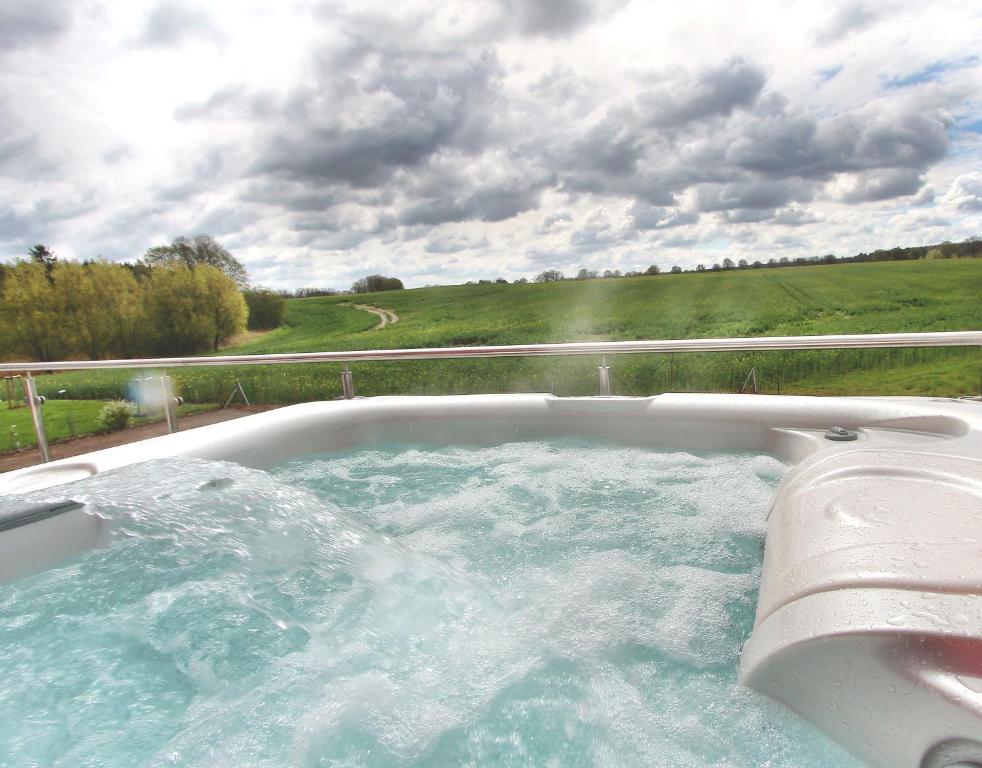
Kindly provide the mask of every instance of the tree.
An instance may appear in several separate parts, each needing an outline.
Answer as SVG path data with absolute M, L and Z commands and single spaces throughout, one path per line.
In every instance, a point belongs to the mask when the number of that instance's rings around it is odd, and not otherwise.
M 242 292 L 248 308 L 248 329 L 253 330 L 269 330 L 280 326 L 286 309 L 286 301 L 284 297 L 269 289 L 263 288 L 254 288 Z
M 737 263 L 737 267 L 740 269 L 744 269 L 748 267 L 748 263 L 746 259 L 740 259 Z
M 705 265 L 703 264 L 699 264 L 695 267 L 697 272 L 702 272 L 706 271 Z
M 0 295 L 0 327 L 3 327 L 8 337 L 9 350 L 38 361 L 51 361 L 63 356 L 64 350 L 63 340 L 67 324 L 55 301 L 53 285 L 47 274 L 46 264 L 39 262 L 29 262 L 21 261 L 8 271 Z
M 101 359 L 111 356 L 124 357 L 139 353 L 143 334 L 141 290 L 137 282 L 129 270 L 120 265 L 101 262 L 93 262 L 83 265 L 73 262 L 58 262 L 52 270 L 54 304 L 71 330 L 62 344 L 68 354 L 79 355 L 92 359 Z
M 390 277 L 386 277 L 379 274 L 375 274 L 358 280 L 353 284 L 351 290 L 355 293 L 368 293 L 381 291 L 398 290 L 404 290 L 404 285 L 398 278 Z
M 657 265 L 651 265 L 645 270 L 644 275 L 657 275 L 661 272 Z
M 248 310 L 246 302 L 234 281 L 219 269 L 207 266 L 195 269 L 195 277 L 200 283 L 205 300 L 200 309 L 206 316 L 209 324 L 210 344 L 213 351 L 218 351 L 221 344 L 233 336 L 245 330 L 247 326 Z
M 248 275 L 243 265 L 223 247 L 207 234 L 200 234 L 190 238 L 182 236 L 177 238 L 169 245 L 151 247 L 144 256 L 144 262 L 151 267 L 172 264 L 180 264 L 191 269 L 203 264 L 217 268 L 230 278 L 240 287 L 245 287 L 248 283 Z
M 332 296 L 337 295 L 341 292 L 339 290 L 328 288 L 299 288 L 294 292 L 294 296 L 298 298 L 305 298 L 323 296 Z
M 36 244 L 29 249 L 28 254 L 30 259 L 35 263 L 48 267 L 54 265 L 57 260 L 57 256 L 46 246 L 42 244 Z
M 734 269 L 735 265 L 734 261 L 729 257 L 724 257 L 722 264 L 722 268 L 728 270 Z
M 539 283 L 544 283 L 557 282 L 564 279 L 563 273 L 554 269 L 546 270 L 540 273 L 534 278 L 534 282 Z
M 589 270 L 585 268 L 581 268 L 577 274 L 576 279 L 579 280 L 589 280 L 597 278 L 597 271 Z
M 36 244 L 29 249 L 28 254 L 31 261 L 44 267 L 46 276 L 51 280 L 52 269 L 57 261 L 57 256 L 46 246 L 42 244 Z
M 683 272 L 682 268 L 681 267 L 677 265 L 673 265 L 671 269 L 671 273 L 674 274 L 679 274 Z
M 155 350 L 162 354 L 178 354 L 217 349 L 223 341 L 246 328 L 247 308 L 235 282 L 220 270 L 206 264 L 192 269 L 177 263 L 154 269 L 147 286 L 146 309 L 148 326 L 151 330 Z

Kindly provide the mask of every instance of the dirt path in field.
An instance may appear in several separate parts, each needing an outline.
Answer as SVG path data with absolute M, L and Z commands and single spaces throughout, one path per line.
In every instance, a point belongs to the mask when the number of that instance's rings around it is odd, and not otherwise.
M 166 421 L 161 421 L 129 428 L 118 432 L 88 436 L 49 444 L 52 459 L 61 459 L 162 435 L 167 433 Z M 180 417 L 178 423 L 180 431 L 230 420 L 256 413 L 273 409 L 278 406 L 232 406 L 227 409 L 219 409 Z M 38 449 L 32 448 L 17 452 L 0 454 L 0 473 L 41 463 Z
M 384 328 L 385 326 L 399 321 L 399 317 L 395 312 L 388 310 L 368 305 L 358 304 L 352 305 L 358 309 L 372 313 L 379 317 L 381 321 L 371 330 L 378 330 Z

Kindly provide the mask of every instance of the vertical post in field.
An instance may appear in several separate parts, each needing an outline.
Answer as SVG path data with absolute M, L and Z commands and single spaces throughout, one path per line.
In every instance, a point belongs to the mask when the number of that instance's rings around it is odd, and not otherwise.
M 342 390 L 344 399 L 353 399 L 355 395 L 354 391 L 352 375 L 347 363 L 345 361 L 341 375 L 342 385 Z
M 163 405 L 168 428 L 168 432 L 172 434 L 178 432 L 177 407 L 182 399 L 173 396 L 169 376 L 161 376 L 159 378 Z
M 43 462 L 50 462 L 51 458 L 46 433 L 43 416 L 41 409 L 45 401 L 45 397 L 37 395 L 35 381 L 29 373 L 26 378 L 22 380 L 26 396 L 31 412 L 32 420 L 37 441 L 37 445 Z
M 600 392 L 600 396 L 610 396 L 611 392 L 610 383 L 610 369 L 607 364 L 606 357 L 602 357 L 602 365 L 598 368 L 599 374 Z

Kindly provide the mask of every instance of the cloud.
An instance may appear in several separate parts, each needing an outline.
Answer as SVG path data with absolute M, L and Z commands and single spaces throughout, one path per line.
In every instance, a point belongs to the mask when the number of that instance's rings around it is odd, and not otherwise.
M 542 221 L 539 227 L 539 233 L 542 234 L 554 233 L 566 229 L 573 220 L 573 216 L 571 212 L 563 210 L 547 215 Z
M 812 211 L 804 208 L 792 207 L 788 207 L 777 210 L 771 220 L 773 223 L 785 226 L 796 227 L 803 226 L 821 221 L 821 218 L 814 215 Z
M 458 234 L 445 234 L 429 238 L 424 248 L 427 253 L 436 254 L 451 254 L 469 250 L 486 248 L 489 243 L 486 237 L 470 237 Z
M 0 177 L 10 180 L 27 179 L 36 180 L 53 175 L 57 169 L 56 164 L 44 153 L 41 138 L 42 126 L 32 126 L 19 115 L 15 113 L 15 99 L 4 99 L 0 93 Z
M 240 119 L 263 119 L 275 111 L 275 100 L 271 95 L 264 92 L 252 93 L 241 83 L 224 85 L 202 101 L 183 104 L 174 111 L 176 120 L 214 119 L 231 120 Z
M 935 190 L 933 186 L 926 183 L 910 200 L 910 204 L 915 206 L 926 205 L 934 202 L 935 196 Z
M 952 184 L 943 201 L 945 206 L 953 210 L 974 212 L 982 210 L 982 172 L 972 172 L 958 176 Z
M 10 243 L 18 256 L 25 256 L 27 246 L 36 242 L 50 241 L 50 235 L 62 223 L 90 212 L 95 208 L 94 198 L 91 193 L 75 193 L 71 190 L 64 189 L 59 196 L 51 196 L 39 199 L 27 205 L 14 202 L 6 205 L 0 205 L 0 243 Z
M 839 4 L 828 20 L 819 30 L 816 35 L 816 40 L 824 45 L 838 42 L 842 39 L 860 31 L 868 29 L 878 22 L 888 9 L 888 3 L 875 4 L 861 0 L 848 0 Z
M 519 32 L 526 35 L 553 37 L 568 35 L 588 25 L 600 17 L 608 17 L 620 7 L 626 4 L 626 0 L 609 0 L 605 3 L 594 0 L 499 0 L 503 16 L 512 20 Z
M 916 194 L 924 184 L 924 179 L 916 169 L 896 168 L 889 168 L 860 173 L 841 180 L 838 198 L 844 202 L 851 203 L 886 200 Z
M 303 85 L 280 94 L 232 83 L 175 111 L 177 120 L 262 124 L 263 128 L 248 154 L 253 156 L 243 197 L 297 212 L 355 202 L 375 210 L 379 226 L 430 227 L 465 222 L 503 223 L 539 206 L 543 192 L 555 189 L 570 196 L 603 195 L 635 201 L 633 221 L 640 230 L 696 224 L 699 212 L 743 211 L 728 220 L 772 217 L 790 203 L 811 202 L 827 182 L 851 173 L 852 186 L 840 182 L 846 198 L 876 200 L 909 193 L 910 180 L 946 154 L 946 123 L 918 101 L 905 110 L 886 100 L 825 118 L 794 107 L 779 93 L 767 90 L 767 72 L 759 63 L 738 55 L 692 70 L 682 68 L 638 75 L 624 99 L 603 91 L 603 86 L 556 67 L 527 86 L 524 99 L 506 87 L 507 73 L 493 49 L 473 46 L 465 34 L 449 37 L 445 50 L 429 50 L 404 27 L 419 15 L 411 9 L 403 19 L 358 15 L 356 28 L 341 14 L 345 34 L 318 50 Z M 567 16 L 551 14 L 549 3 L 537 8 L 560 27 L 588 18 L 599 6 L 576 5 L 566 8 Z M 676 208 L 683 195 L 693 203 L 690 211 Z
M 0 56 L 5 50 L 35 46 L 47 42 L 64 34 L 71 25 L 73 4 L 65 0 L 34 0 L 30 3 L 11 0 L 0 4 Z
M 218 28 L 207 14 L 192 5 L 176 0 L 160 0 L 151 9 L 146 18 L 140 40 L 142 44 L 150 46 L 177 46 L 189 40 L 220 40 L 222 36 Z
M 485 152 L 474 158 L 442 155 L 434 159 L 409 180 L 404 191 L 410 202 L 398 212 L 398 223 L 404 225 L 436 225 L 449 222 L 474 221 L 497 222 L 512 218 L 523 212 L 537 208 L 542 191 L 554 181 L 549 173 L 536 165 L 517 163 L 503 152 Z
M 0 72 L 0 223 L 7 237 L 0 258 L 23 253 L 19 238 L 46 238 L 66 253 L 134 258 L 155 242 L 198 229 L 220 233 L 247 265 L 262 264 L 261 279 L 287 283 L 347 281 L 368 263 L 426 280 L 519 275 L 529 258 L 568 271 L 583 263 L 629 269 L 648 265 L 652 248 L 670 264 L 710 259 L 724 246 L 735 258 L 780 245 L 791 255 L 865 250 L 906 239 L 938 188 L 950 239 L 970 234 L 978 210 L 977 167 L 982 88 L 972 77 L 981 20 L 963 8 L 841 3 L 808 27 L 801 9 L 751 3 L 711 19 L 698 8 L 603 0 L 462 0 L 451 4 L 336 0 L 287 6 L 195 5 L 185 0 L 136 0 L 126 13 L 88 4 L 45 4 L 23 45 L 58 41 L 46 51 L 16 50 Z M 43 206 L 80 196 L 92 203 L 65 217 Z M 827 44 L 849 38 L 842 50 L 815 46 L 816 34 Z M 778 44 L 759 34 L 772 24 Z M 944 52 L 928 41 L 945 38 Z M 924 36 L 909 38 L 914 23 Z
M 641 111 L 647 121 L 656 126 L 679 127 L 691 122 L 717 116 L 727 116 L 739 108 L 748 108 L 754 104 L 760 95 L 766 81 L 766 76 L 760 66 L 740 57 L 735 57 L 717 66 L 705 68 L 692 77 L 676 79 L 642 92 L 637 99 Z
M 773 178 L 797 177 L 826 180 L 836 174 L 900 166 L 915 169 L 923 169 L 943 158 L 948 150 L 948 118 L 938 110 L 925 111 L 917 102 L 899 105 L 881 101 L 852 112 L 842 113 L 823 119 L 815 115 L 782 113 L 765 117 L 748 117 L 725 151 L 727 161 L 745 170 L 765 174 Z
M 492 55 L 449 57 L 439 53 L 410 55 L 402 51 L 364 50 L 353 56 L 344 73 L 322 66 L 314 72 L 313 83 L 289 93 L 282 106 L 283 120 L 274 120 L 270 137 L 258 149 L 259 156 L 253 168 L 255 175 L 267 174 L 322 184 L 344 184 L 354 187 L 375 187 L 387 182 L 400 170 L 418 167 L 437 152 L 479 146 L 492 116 L 487 113 L 498 68 Z
M 614 246 L 637 238 L 638 232 L 631 225 L 630 215 L 622 216 L 604 207 L 590 211 L 569 234 L 569 246 L 579 254 L 588 253 L 608 249 Z
M 652 206 L 637 200 L 630 209 L 630 215 L 635 227 L 640 230 L 666 229 L 694 223 L 699 219 L 698 213 L 693 211 L 684 211 L 678 208 L 661 206 Z
M 20 176 L 25 169 L 24 159 L 32 156 L 37 148 L 37 136 L 21 133 L 23 134 L 4 135 L 0 134 L 0 176 Z
M 734 182 L 726 184 L 704 184 L 694 188 L 694 204 L 698 211 L 723 211 L 735 209 L 774 209 L 792 202 L 801 202 L 810 200 L 815 192 L 813 186 L 800 180 L 778 179 Z
M 131 147 L 124 143 L 117 143 L 102 153 L 101 160 L 108 165 L 113 165 L 129 159 L 133 157 L 133 151 Z

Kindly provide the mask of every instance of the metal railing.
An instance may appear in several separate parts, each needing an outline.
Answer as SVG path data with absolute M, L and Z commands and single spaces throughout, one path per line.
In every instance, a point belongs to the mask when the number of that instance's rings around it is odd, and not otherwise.
M 982 346 L 982 331 L 954 332 L 757 337 L 563 343 L 461 347 L 392 349 L 195 357 L 66 361 L 0 364 L 0 373 L 13 372 L 29 374 L 23 381 L 43 460 L 50 461 L 41 410 L 45 398 L 38 396 L 30 373 L 100 369 L 203 367 L 241 365 L 266 365 L 326 362 L 342 363 L 342 391 L 345 398 L 355 397 L 350 362 L 377 361 L 595 355 L 602 357 L 599 369 L 599 389 L 602 396 L 610 395 L 610 372 L 606 355 L 626 354 L 693 352 L 754 352 L 799 350 Z M 166 398 L 165 407 L 169 431 L 177 431 L 176 408 L 178 398 Z
M 605 342 L 586 342 L 465 347 L 421 348 L 243 355 L 107 360 L 68 361 L 0 364 L 0 372 L 45 372 L 115 368 L 158 368 L 309 363 L 438 359 L 628 354 L 639 353 L 751 351 L 972 346 L 982 346 L 982 331 L 956 332 L 759 337 Z

